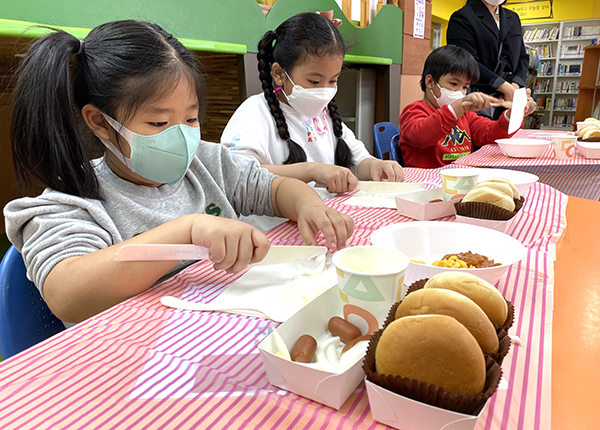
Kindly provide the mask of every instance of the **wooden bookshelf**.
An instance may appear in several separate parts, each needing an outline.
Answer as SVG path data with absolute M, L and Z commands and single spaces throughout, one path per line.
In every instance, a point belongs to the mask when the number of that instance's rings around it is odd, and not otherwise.
M 599 74 L 600 68 L 600 45 L 594 46 L 589 46 L 584 49 L 584 56 L 582 68 L 582 74 L 580 82 L 577 110 L 575 116 L 575 121 L 581 121 L 588 117 L 592 117 L 600 99 L 600 78 Z

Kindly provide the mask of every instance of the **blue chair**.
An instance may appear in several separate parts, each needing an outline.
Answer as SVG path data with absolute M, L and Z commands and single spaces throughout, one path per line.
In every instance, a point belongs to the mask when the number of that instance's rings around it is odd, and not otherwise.
M 377 158 L 383 159 L 383 154 L 389 153 L 392 160 L 397 161 L 395 150 L 393 149 L 392 142 L 393 136 L 399 134 L 398 128 L 392 122 L 381 122 L 374 125 L 373 130 L 376 153 Z
M 396 156 L 396 160 L 400 165 L 404 166 L 403 158 L 402 157 L 401 148 L 399 142 L 399 134 L 396 135 L 392 137 L 392 144 L 393 152 Z
M 26 276 L 26 269 L 21 255 L 14 246 L 11 246 L 0 263 L 0 356 L 4 360 L 64 330 L 64 325 L 49 309 L 43 300 L 36 286 Z

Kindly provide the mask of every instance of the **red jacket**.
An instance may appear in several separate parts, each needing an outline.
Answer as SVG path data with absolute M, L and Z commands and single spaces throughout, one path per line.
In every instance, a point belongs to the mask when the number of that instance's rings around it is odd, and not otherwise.
M 399 140 L 403 162 L 406 167 L 437 168 L 451 163 L 461 157 L 471 153 L 473 144 L 479 146 L 494 143 L 496 139 L 511 137 L 508 133 L 508 122 L 503 114 L 497 122 L 480 116 L 473 112 L 467 110 L 458 121 L 448 106 L 437 109 L 421 100 L 409 105 L 402 111 L 399 122 Z

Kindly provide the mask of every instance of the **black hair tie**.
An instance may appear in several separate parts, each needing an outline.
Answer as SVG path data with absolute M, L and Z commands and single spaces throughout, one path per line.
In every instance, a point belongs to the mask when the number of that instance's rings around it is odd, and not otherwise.
M 82 39 L 83 40 L 79 40 L 80 45 L 79 48 L 79 49 L 76 54 L 79 55 L 83 52 L 84 44 L 84 40 Z

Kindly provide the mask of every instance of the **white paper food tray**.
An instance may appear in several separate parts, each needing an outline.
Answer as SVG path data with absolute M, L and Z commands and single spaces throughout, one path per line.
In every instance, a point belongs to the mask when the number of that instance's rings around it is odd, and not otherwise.
M 600 159 L 600 142 L 589 142 L 577 141 L 577 149 L 579 153 L 583 156 L 589 159 Z
M 515 220 L 519 215 L 518 214 L 514 216 L 510 219 L 505 221 L 497 220 L 488 220 L 484 219 L 474 218 L 463 216 L 456 214 L 456 222 L 461 223 L 475 225 L 484 227 L 492 229 L 503 233 L 507 233 L 507 232 L 513 224 Z
M 436 189 L 413 191 L 415 192 L 405 193 L 400 197 L 395 197 L 397 207 L 399 214 L 421 221 L 426 221 L 448 216 L 455 215 L 454 201 L 450 200 L 444 202 L 428 203 L 432 200 L 439 199 L 443 199 L 443 188 L 434 188 Z
M 273 333 L 271 333 L 258 345 L 259 351 L 269 380 L 271 384 L 315 401 L 336 409 L 340 408 L 365 377 L 361 359 L 342 373 L 333 373 L 315 369 L 299 364 L 278 356 Z M 340 297 L 337 285 L 329 289 L 305 306 L 275 330 L 281 337 L 290 351 L 300 336 L 308 334 L 319 340 L 327 331 L 327 324 L 330 318 L 337 316 L 343 317 L 343 302 Z
M 473 430 L 480 416 L 489 402 L 488 400 L 477 416 L 463 414 L 443 409 L 416 401 L 389 391 L 366 380 L 366 384 L 369 403 L 374 420 L 392 427 L 403 430 Z

